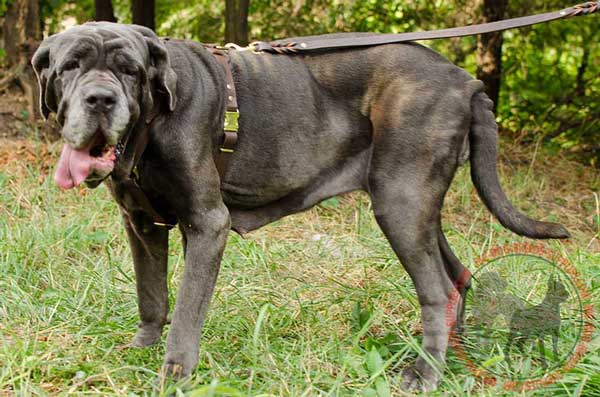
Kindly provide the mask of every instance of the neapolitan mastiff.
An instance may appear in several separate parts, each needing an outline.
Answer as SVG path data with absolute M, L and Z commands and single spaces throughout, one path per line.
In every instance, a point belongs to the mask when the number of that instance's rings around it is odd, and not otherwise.
M 359 189 L 369 192 L 376 219 L 414 283 L 421 307 L 424 333 L 423 348 L 442 365 L 445 360 L 449 334 L 446 318 L 447 305 L 460 275 L 467 271 L 451 251 L 441 230 L 440 214 L 444 197 L 458 166 L 470 158 L 472 179 L 483 202 L 505 227 L 519 234 L 535 238 L 567 238 L 568 232 L 560 225 L 531 220 L 514 209 L 499 185 L 496 167 L 497 128 L 491 102 L 483 91 L 483 84 L 436 53 L 418 44 L 397 44 L 308 55 L 278 55 L 237 52 L 230 53 L 240 113 L 239 141 L 226 173 L 221 179 L 214 161 L 223 132 L 226 89 L 224 69 L 202 45 L 191 41 L 161 40 L 151 31 L 140 26 L 90 22 L 45 39 L 32 61 L 40 82 L 43 114 L 56 113 L 65 143 L 54 179 L 65 189 L 85 182 L 94 187 L 111 173 L 120 159 L 114 147 L 158 105 L 160 110 L 149 132 L 149 142 L 138 167 L 141 187 L 159 212 L 176 218 L 186 246 L 184 272 L 168 338 L 163 374 L 174 377 L 190 374 L 197 365 L 201 327 L 211 298 L 229 230 L 246 233 L 289 214 L 302 211 L 331 196 Z M 157 342 L 167 319 L 167 229 L 154 225 L 148 215 L 136 208 L 122 208 L 135 266 L 141 323 L 132 344 L 142 347 Z M 421 357 L 403 373 L 405 389 L 433 390 L 440 380 L 440 370 Z

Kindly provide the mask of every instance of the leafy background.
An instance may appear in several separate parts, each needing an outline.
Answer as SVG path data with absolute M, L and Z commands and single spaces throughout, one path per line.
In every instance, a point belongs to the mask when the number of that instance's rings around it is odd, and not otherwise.
M 600 158 L 600 103 L 599 99 L 600 54 L 599 50 L 600 34 L 597 17 L 591 16 L 510 31 L 504 34 L 502 93 L 498 105 L 498 118 L 503 134 L 518 143 L 543 143 L 554 152 L 561 150 L 574 155 L 583 161 L 598 166 Z M 345 31 L 399 32 L 450 27 L 478 22 L 481 13 L 479 0 L 430 1 L 424 0 L 374 0 L 360 1 L 338 0 L 253 0 L 250 4 L 249 23 L 251 40 L 266 40 L 295 36 Z M 164 1 L 158 0 L 156 4 L 156 23 L 158 34 L 215 43 L 222 42 L 224 34 L 224 3 L 205 0 L 184 0 Z M 71 17 L 80 23 L 93 18 L 93 1 L 42 0 L 47 33 L 57 32 L 65 19 Z M 475 75 L 476 68 L 476 38 L 468 38 L 426 43 Z M 560 9 L 568 5 L 561 1 L 530 0 L 526 1 L 509 1 L 508 16 L 514 17 Z M 131 20 L 128 1 L 113 0 L 118 21 L 127 22 Z

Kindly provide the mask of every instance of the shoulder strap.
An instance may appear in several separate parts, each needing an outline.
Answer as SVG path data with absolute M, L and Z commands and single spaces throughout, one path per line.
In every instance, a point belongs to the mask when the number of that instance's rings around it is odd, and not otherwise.
M 591 1 L 558 11 L 523 17 L 462 27 L 428 31 L 402 33 L 398 34 L 378 34 L 356 37 L 330 37 L 321 38 L 317 37 L 304 40 L 300 38 L 295 41 L 281 40 L 270 42 L 257 42 L 252 45 L 254 50 L 258 52 L 285 53 L 304 53 L 314 51 L 380 45 L 422 40 L 440 39 L 444 38 L 468 36 L 500 31 L 537 24 L 554 20 L 591 14 L 600 10 L 600 1 Z

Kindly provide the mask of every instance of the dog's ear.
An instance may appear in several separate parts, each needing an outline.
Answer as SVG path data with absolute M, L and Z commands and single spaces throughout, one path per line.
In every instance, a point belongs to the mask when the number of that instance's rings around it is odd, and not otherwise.
M 141 35 L 141 39 L 145 42 L 149 52 L 150 64 L 147 73 L 148 82 L 152 85 L 155 81 L 155 86 L 159 93 L 165 95 L 171 112 L 175 109 L 177 102 L 176 90 L 177 82 L 177 75 L 171 67 L 170 59 L 166 48 L 154 31 L 144 26 L 132 24 L 126 27 Z M 144 106 L 153 104 L 153 98 L 144 91 Z
M 54 90 L 54 81 L 56 77 L 56 74 L 50 64 L 50 54 L 51 46 L 48 38 L 38 49 L 33 56 L 31 63 L 37 78 L 39 87 L 39 102 L 40 110 L 44 118 L 48 118 L 49 114 L 57 111 L 57 107 L 56 98 Z
M 146 112 L 150 112 L 153 108 L 154 104 L 154 100 L 152 94 L 152 85 L 149 79 L 148 73 L 144 71 L 142 75 L 143 76 L 142 87 L 141 101 L 142 109 L 146 109 Z
M 155 80 L 157 84 L 157 89 L 160 93 L 165 95 L 171 112 L 175 109 L 177 101 L 176 91 L 177 79 L 177 75 L 171 67 L 169 55 L 164 45 L 155 37 L 148 37 L 144 37 L 147 44 L 150 55 L 151 65 L 148 73 L 150 81 Z

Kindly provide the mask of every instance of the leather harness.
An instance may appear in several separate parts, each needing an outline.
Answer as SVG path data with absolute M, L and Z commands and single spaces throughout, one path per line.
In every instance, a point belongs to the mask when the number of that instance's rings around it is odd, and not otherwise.
M 256 42 L 245 48 L 230 44 L 223 47 L 212 45 L 203 45 L 224 69 L 227 89 L 227 103 L 224 121 L 223 136 L 215 162 L 219 175 L 223 179 L 238 139 L 238 124 L 239 112 L 235 87 L 228 52 L 236 49 L 249 50 L 258 53 L 265 52 L 279 54 L 298 54 L 311 52 L 380 45 L 422 40 L 427 40 L 474 35 L 499 31 L 541 23 L 559 19 L 592 14 L 600 10 L 600 1 L 592 1 L 558 11 L 488 23 L 447 29 L 396 34 L 378 34 L 347 38 L 328 37 L 324 38 L 313 38 L 302 41 L 290 41 L 284 40 L 269 42 Z M 155 209 L 147 195 L 140 186 L 137 167 L 149 141 L 149 135 L 152 124 L 160 112 L 158 103 L 144 118 L 144 122 L 130 132 L 125 143 L 117 145 L 118 163 L 111 175 L 112 182 L 116 190 L 123 193 L 148 215 L 156 226 L 173 228 L 178 220 L 165 217 Z M 127 207 L 122 200 L 122 206 Z

